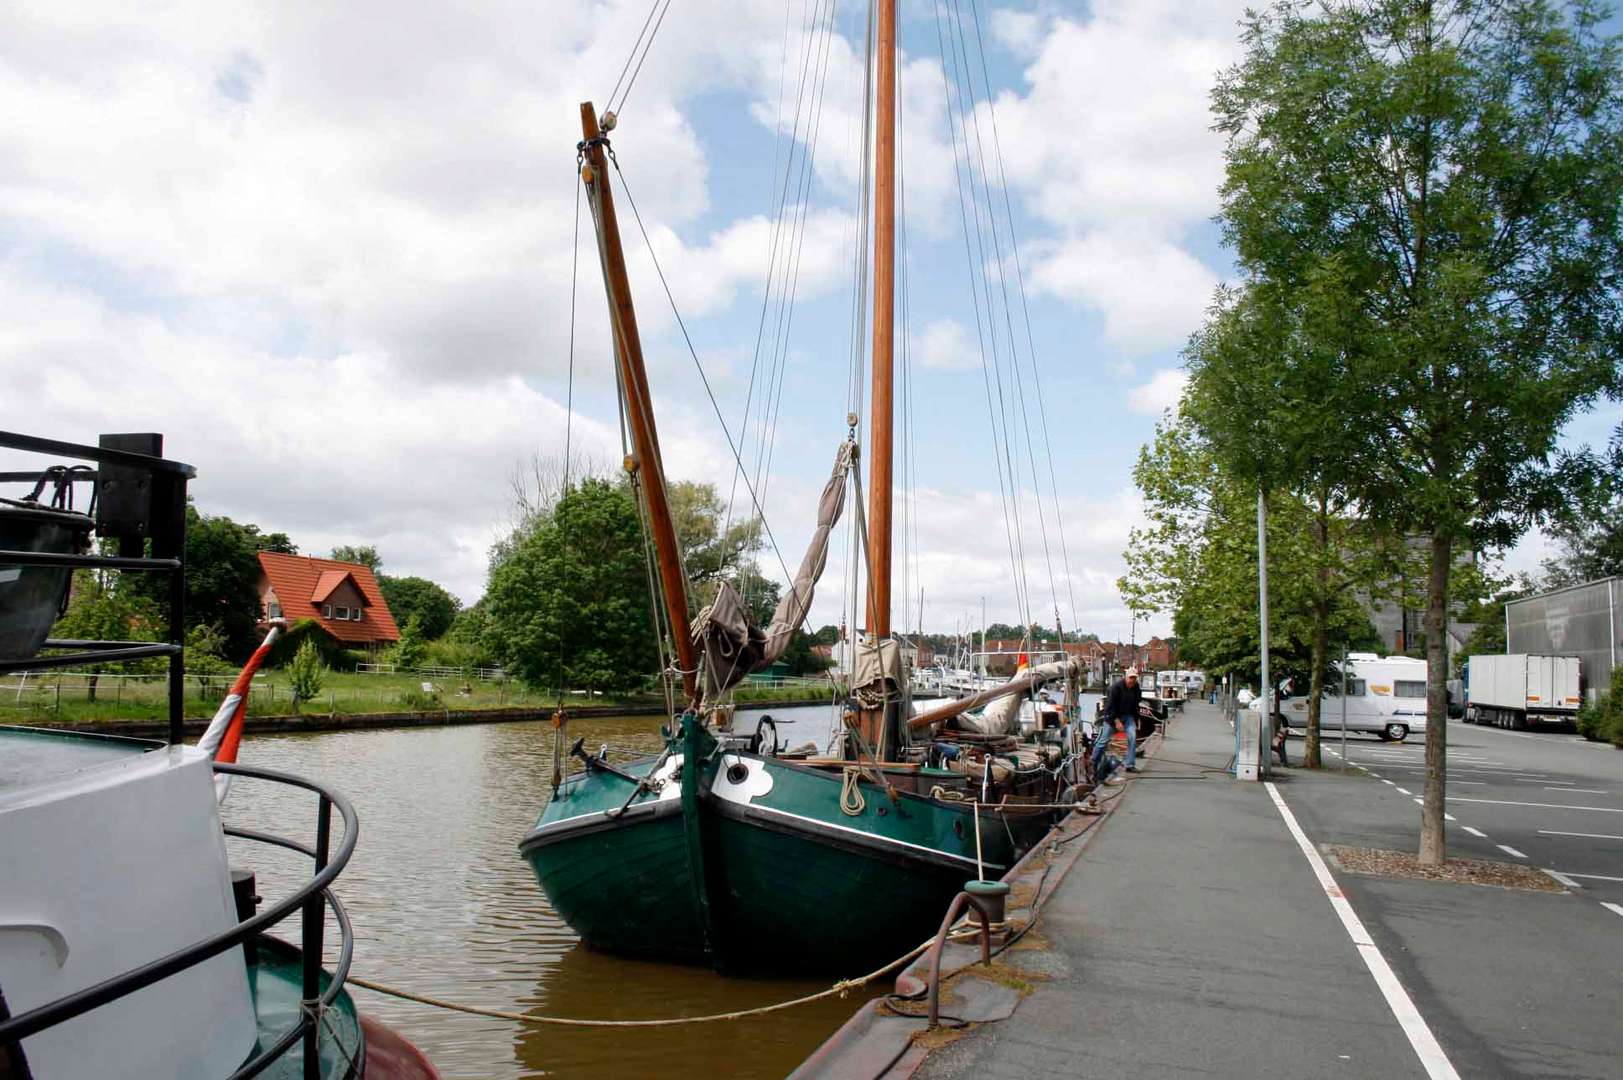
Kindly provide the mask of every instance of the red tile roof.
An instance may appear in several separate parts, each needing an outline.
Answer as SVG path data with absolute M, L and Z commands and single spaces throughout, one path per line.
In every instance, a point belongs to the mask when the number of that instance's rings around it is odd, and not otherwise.
M 349 645 L 399 641 L 399 630 L 371 570 L 363 565 L 309 557 L 261 551 L 258 556 L 264 578 L 275 593 L 284 617 L 291 623 L 304 619 L 315 619 L 336 639 Z M 346 579 L 352 579 L 366 605 L 361 621 L 323 618 L 319 604 Z
M 313 604 L 323 604 L 339 586 L 347 579 L 353 577 L 348 570 L 335 570 L 323 570 L 310 597 Z

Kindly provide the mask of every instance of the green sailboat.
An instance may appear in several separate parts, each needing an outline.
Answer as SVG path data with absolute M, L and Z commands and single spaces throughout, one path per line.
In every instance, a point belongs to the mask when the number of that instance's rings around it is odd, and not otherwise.
M 775 661 L 807 614 L 834 526 L 860 473 L 854 422 L 823 491 L 813 540 L 768 627 L 751 626 L 741 599 L 727 584 L 695 621 L 689 618 L 687 587 L 668 508 L 657 432 L 620 240 L 605 148 L 612 120 L 583 103 L 580 172 L 599 242 L 626 425 L 635 453 L 627 463 L 646 513 L 683 706 L 666 728 L 666 746 L 658 755 L 619 764 L 575 750 L 587 768 L 562 782 L 520 847 L 556 911 L 595 949 L 655 959 L 709 964 L 722 969 L 857 973 L 897 957 L 929 936 L 967 880 L 1000 877 L 1052 826 L 1059 805 L 1080 793 L 1075 767 L 1058 748 L 1025 757 L 1010 753 L 1016 713 L 1044 681 L 1063 681 L 1074 709 L 1077 665 L 1067 660 L 1034 669 L 1009 684 L 915 716 L 907 699 L 899 647 L 890 626 L 895 202 L 895 4 L 881 0 L 876 11 L 872 393 L 869 505 L 857 522 L 868 564 L 867 633 L 858 645 L 842 755 L 794 759 L 726 733 L 710 720 L 732 685 Z M 986 711 L 932 751 L 940 726 L 982 705 Z

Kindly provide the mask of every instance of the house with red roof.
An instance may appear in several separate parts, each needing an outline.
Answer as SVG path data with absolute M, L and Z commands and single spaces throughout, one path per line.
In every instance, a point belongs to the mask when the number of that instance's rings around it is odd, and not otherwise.
M 285 618 L 291 624 L 307 619 L 316 620 L 336 641 L 353 648 L 379 647 L 399 641 L 400 633 L 371 569 L 363 564 L 263 551 L 257 553 L 261 570 L 258 589 L 262 619 Z

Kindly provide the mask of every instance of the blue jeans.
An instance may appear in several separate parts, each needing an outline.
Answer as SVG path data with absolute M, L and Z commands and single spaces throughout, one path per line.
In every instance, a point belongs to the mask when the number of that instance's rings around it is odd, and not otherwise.
M 1096 776 L 1107 749 L 1116 720 L 1106 719 L 1097 732 L 1091 758 L 1094 772 Z M 1124 724 L 1127 741 L 1127 752 L 1124 764 L 1126 768 L 1133 768 L 1136 761 L 1136 718 L 1130 716 L 1119 721 Z

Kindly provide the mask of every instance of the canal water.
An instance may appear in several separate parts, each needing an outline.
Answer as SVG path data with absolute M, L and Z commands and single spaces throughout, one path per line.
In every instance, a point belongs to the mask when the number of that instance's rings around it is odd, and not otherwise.
M 360 818 L 359 847 L 335 888 L 355 924 L 354 973 L 370 980 L 461 1003 L 516 1013 L 601 1019 L 637 1019 L 718 1013 L 768 1004 L 827 988 L 829 981 L 724 978 L 706 969 L 623 960 L 588 950 L 554 912 L 516 848 L 549 797 L 553 738 L 550 725 L 538 721 L 435 728 L 253 736 L 244 743 L 239 758 L 245 764 L 289 771 L 325 782 L 351 799 Z M 448 1012 L 354 988 L 360 1009 L 397 1028 L 424 1050 L 446 1078 L 608 1077 L 782 1077 L 867 1000 L 889 988 L 888 979 L 863 991 L 748 1020 L 652 1029 L 593 1029 L 527 1024 Z M 308 841 L 314 834 L 314 800 L 239 778 L 225 807 L 227 823 Z M 658 751 L 658 717 L 572 721 L 571 739 L 585 736 L 587 745 Z M 233 861 L 257 870 L 261 895 L 276 899 L 309 874 L 308 864 L 232 840 Z M 771 710 L 786 746 L 825 742 L 831 725 L 828 706 Z M 760 711 L 739 711 L 736 730 L 753 731 Z M 280 935 L 296 940 L 297 916 L 280 926 Z

